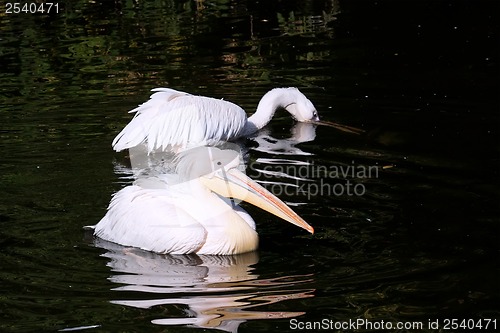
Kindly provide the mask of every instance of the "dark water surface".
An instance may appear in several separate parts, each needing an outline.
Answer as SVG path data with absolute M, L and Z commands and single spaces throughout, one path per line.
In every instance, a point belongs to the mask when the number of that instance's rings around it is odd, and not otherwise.
M 384 1 L 380 2 L 322 1 L 76 1 L 60 4 L 58 14 L 0 13 L 0 189 L 0 332 L 45 332 L 81 330 L 93 332 L 198 332 L 202 327 L 233 332 L 297 331 L 294 326 L 323 320 L 338 324 L 363 318 L 372 323 L 423 323 L 423 329 L 386 329 L 390 332 L 437 331 L 427 323 L 438 319 L 442 330 L 446 319 L 495 319 L 500 326 L 499 221 L 499 4 L 494 1 Z M 262 94 L 277 86 L 298 86 L 314 103 L 322 118 L 362 128 L 367 132 L 358 136 L 328 128 L 296 125 L 287 114 L 282 113 L 252 142 L 248 173 L 288 203 L 317 230 L 314 237 L 253 207 L 246 206 L 257 222 L 262 244 L 258 252 L 235 257 L 161 256 L 94 240 L 81 227 L 94 224 L 104 215 L 112 193 L 131 181 L 120 173 L 120 165 L 127 163 L 126 153 L 113 153 L 109 143 L 130 119 L 128 111 L 148 98 L 150 89 L 160 86 L 231 100 L 252 113 Z

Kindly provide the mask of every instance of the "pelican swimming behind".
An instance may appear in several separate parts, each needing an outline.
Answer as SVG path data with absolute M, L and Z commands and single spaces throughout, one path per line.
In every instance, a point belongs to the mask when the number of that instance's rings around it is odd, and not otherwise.
M 177 161 L 177 175 L 161 174 L 153 177 L 136 180 L 135 184 L 124 188 L 115 194 L 108 208 L 108 212 L 94 228 L 94 235 L 101 238 L 118 244 L 140 248 L 159 253 L 186 254 L 191 253 L 225 255 L 243 253 L 256 250 L 258 246 L 258 236 L 255 230 L 255 223 L 248 213 L 237 205 L 236 199 L 247 201 L 312 233 L 314 229 L 301 218 L 282 201 L 238 170 L 241 161 L 238 154 L 231 150 L 222 150 L 215 148 L 200 147 L 182 153 Z
M 115 138 L 112 143 L 113 148 L 117 151 L 131 148 L 147 142 L 148 151 L 163 150 L 180 150 L 190 147 L 212 144 L 223 141 L 232 141 L 239 138 L 248 136 L 268 124 L 278 109 L 282 108 L 288 111 L 296 121 L 332 126 L 345 131 L 353 132 L 360 131 L 354 128 L 331 122 L 321 122 L 312 102 L 296 88 L 275 88 L 266 93 L 261 99 L 254 114 L 248 118 L 245 112 L 240 106 L 225 100 L 201 96 L 197 96 L 167 88 L 156 88 L 148 101 L 129 112 L 136 114 L 130 122 Z

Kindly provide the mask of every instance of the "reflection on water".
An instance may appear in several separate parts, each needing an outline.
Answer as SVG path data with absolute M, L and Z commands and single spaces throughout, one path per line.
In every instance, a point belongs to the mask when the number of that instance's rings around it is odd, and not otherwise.
M 300 168 L 307 168 L 312 164 L 308 161 L 304 161 L 301 157 L 313 155 L 313 153 L 308 152 L 297 146 L 299 144 L 313 141 L 316 137 L 316 124 L 297 122 L 290 128 L 290 135 L 285 138 L 274 138 L 269 127 L 262 129 L 251 138 L 256 144 L 251 151 L 263 153 L 259 157 L 254 160 L 249 161 L 247 172 L 251 175 L 259 178 L 258 182 L 269 189 L 273 193 L 278 196 L 289 195 L 286 203 L 290 206 L 295 206 L 307 204 L 303 201 L 298 201 L 294 194 L 304 194 L 302 187 L 306 184 L 313 181 L 308 175 L 302 175 L 295 172 Z
M 302 122 L 296 122 L 291 130 L 291 137 L 284 139 L 277 139 L 272 136 L 269 129 L 265 128 L 258 132 L 253 138 L 251 139 L 257 143 L 257 147 L 252 148 L 255 150 L 278 155 L 282 154 L 289 155 L 311 155 L 311 153 L 305 152 L 295 145 L 312 141 L 316 138 L 316 125 Z
M 160 318 L 153 320 L 154 325 L 188 325 L 200 328 L 213 328 L 229 332 L 237 332 L 239 325 L 249 320 L 290 318 L 304 315 L 305 311 L 267 311 L 258 309 L 273 303 L 277 303 L 289 300 L 313 297 L 313 289 L 301 288 L 302 284 L 315 282 L 312 275 L 287 276 L 275 277 L 271 279 L 262 279 L 253 272 L 259 261 L 258 253 L 254 252 L 232 256 L 180 255 L 162 255 L 126 247 L 95 239 L 95 245 L 108 251 L 102 256 L 110 259 L 107 264 L 114 273 L 108 280 L 120 285 L 112 290 L 123 292 L 134 292 L 134 299 L 113 299 L 111 303 L 138 308 L 151 308 L 166 305 L 184 306 L 185 317 Z

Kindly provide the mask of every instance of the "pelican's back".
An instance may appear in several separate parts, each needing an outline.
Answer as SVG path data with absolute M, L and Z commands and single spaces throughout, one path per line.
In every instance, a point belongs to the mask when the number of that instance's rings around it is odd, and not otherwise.
M 168 189 L 145 189 L 136 185 L 131 185 L 122 189 L 114 195 L 106 214 L 94 228 L 94 235 L 105 240 L 122 245 L 136 247 L 159 253 L 178 253 L 183 254 L 196 252 L 204 243 L 206 239 L 206 230 L 195 219 L 182 209 L 178 205 Z
M 240 107 L 230 102 L 202 96 L 197 96 L 167 88 L 156 88 L 148 101 L 130 112 L 136 112 L 135 116 L 127 126 L 117 135 L 112 144 L 115 150 L 119 151 L 133 147 L 143 143 L 147 143 L 148 151 L 174 149 L 215 143 L 221 141 L 228 141 L 239 137 L 242 133 L 247 119 L 244 110 Z

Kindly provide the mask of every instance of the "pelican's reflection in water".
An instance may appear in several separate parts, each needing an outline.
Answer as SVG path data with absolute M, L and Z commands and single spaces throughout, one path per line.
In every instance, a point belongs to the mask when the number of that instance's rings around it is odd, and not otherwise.
M 291 130 L 291 136 L 284 139 L 278 139 L 273 137 L 267 127 L 258 132 L 252 139 L 259 145 L 251 149 L 267 154 L 271 157 L 260 157 L 255 160 L 250 169 L 257 181 L 277 196 L 288 195 L 287 205 L 292 206 L 306 205 L 309 202 L 303 197 L 308 193 L 303 189 L 307 189 L 308 184 L 313 183 L 315 179 L 311 179 L 312 174 L 310 171 L 313 166 L 312 162 L 304 158 L 314 155 L 295 146 L 299 144 L 312 141 L 316 138 L 316 129 L 317 125 L 310 123 L 295 123 Z
M 306 312 L 258 311 L 259 307 L 287 300 L 313 297 L 314 289 L 300 288 L 304 284 L 313 281 L 313 277 L 309 275 L 284 276 L 261 280 L 253 271 L 259 260 L 257 252 L 253 252 L 231 256 L 189 255 L 162 255 L 144 251 L 136 248 L 125 247 L 95 238 L 95 246 L 108 250 L 103 256 L 110 259 L 107 265 L 115 272 L 108 280 L 121 285 L 113 289 L 117 291 L 129 291 L 141 293 L 144 299 L 123 299 L 110 301 L 115 304 L 139 308 L 148 308 L 167 305 L 182 305 L 186 307 L 185 317 L 158 318 L 151 322 L 158 325 L 187 325 L 200 328 L 212 328 L 230 332 L 237 332 L 239 325 L 249 320 L 283 318 L 290 318 L 302 315 Z
M 313 141 L 316 136 L 316 129 L 317 125 L 310 123 L 297 122 L 291 129 L 291 137 L 284 139 L 278 139 L 273 137 L 269 129 L 265 128 L 256 133 L 252 138 L 253 141 L 257 142 L 258 146 L 252 149 L 270 154 L 287 155 L 313 155 L 310 153 L 306 152 L 295 146 L 298 144 Z

